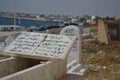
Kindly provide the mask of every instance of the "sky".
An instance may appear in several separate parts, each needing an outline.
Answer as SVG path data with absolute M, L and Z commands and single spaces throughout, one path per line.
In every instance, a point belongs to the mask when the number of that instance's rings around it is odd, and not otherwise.
M 116 17 L 120 17 L 120 0 L 4 0 L 0 0 L 0 11 L 11 12 L 15 11 L 14 10 L 14 7 L 16 4 L 16 9 L 15 7 L 16 12 L 28 13 L 41 14 L 48 14 L 65 15 L 70 15 L 81 16 L 85 15 L 98 16 L 102 16 L 100 17 L 107 16 Z M 15 5 L 14 6 L 14 1 L 15 1 Z

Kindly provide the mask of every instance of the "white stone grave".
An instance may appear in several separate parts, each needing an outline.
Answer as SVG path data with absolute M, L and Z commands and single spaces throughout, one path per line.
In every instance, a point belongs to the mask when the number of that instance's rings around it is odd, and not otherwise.
M 2 62 L 0 66 L 0 73 L 2 74 L 2 78 L 0 75 L 0 80 L 59 80 L 65 76 L 66 76 L 66 73 L 67 57 L 71 49 L 73 44 L 75 43 L 76 39 L 76 37 L 74 36 L 70 37 L 70 38 L 64 35 L 46 34 L 30 32 L 22 32 L 10 45 L 6 48 L 2 54 L 5 55 L 9 56 L 13 56 L 11 60 L 11 58 L 8 60 Z M 7 69 L 7 73 L 11 73 L 10 74 L 6 74 L 6 72 Z M 2 66 L 3 62 L 5 64 Z M 9 67 L 8 65 L 9 63 Z M 13 66 L 14 64 L 14 68 Z
M 57 58 L 62 58 L 62 59 L 66 57 L 67 57 L 67 56 L 71 49 L 76 39 L 76 37 L 72 36 L 71 37 L 71 38 L 68 37 L 64 35 L 48 34 L 38 33 L 26 32 L 22 32 L 8 47 L 3 51 L 7 53 L 5 54 L 9 54 L 9 55 L 13 54 L 15 57 L 15 55 L 19 55 L 24 57 L 25 56 L 29 57 L 34 56 L 34 58 L 41 58 L 39 57 L 43 58 L 42 57 L 46 59 L 47 57 L 47 59 L 50 58 L 48 59 Z
M 84 75 L 84 73 L 87 69 L 83 64 L 81 57 L 81 43 L 82 37 L 80 29 L 76 26 L 70 25 L 72 26 L 67 26 L 61 30 L 60 34 L 62 35 L 71 36 L 76 36 L 77 38 L 77 39 L 74 45 L 73 46 L 71 51 L 69 55 L 68 56 L 68 60 L 67 63 L 68 61 L 67 68 L 67 73 L 69 74 Z
M 69 37 L 72 36 L 76 36 L 77 38 L 77 39 L 74 45 L 73 46 L 71 51 L 68 57 L 68 63 L 69 63 L 74 60 L 77 60 L 79 63 L 81 60 L 80 56 L 81 50 L 81 33 L 80 29 L 76 26 L 70 25 L 72 26 L 67 26 L 61 30 L 60 34 L 63 35 L 65 35 Z

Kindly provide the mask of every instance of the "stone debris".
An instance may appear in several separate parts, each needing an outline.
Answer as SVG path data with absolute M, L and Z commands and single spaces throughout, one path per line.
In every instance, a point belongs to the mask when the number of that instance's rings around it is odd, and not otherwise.
M 120 67 L 119 69 L 120 65 L 120 42 L 114 42 L 108 45 L 103 44 L 99 44 L 96 40 L 90 39 L 92 40 L 88 39 L 90 40 L 85 40 L 83 41 L 82 52 L 82 59 L 84 63 L 84 64 L 88 66 L 88 70 L 86 71 L 84 76 L 83 76 L 78 80 L 120 80 Z

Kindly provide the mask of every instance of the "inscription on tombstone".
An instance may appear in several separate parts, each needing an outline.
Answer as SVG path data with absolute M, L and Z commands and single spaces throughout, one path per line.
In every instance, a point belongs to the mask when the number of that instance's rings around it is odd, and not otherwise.
M 68 44 L 71 40 L 65 36 L 59 35 L 48 34 L 45 40 L 44 39 L 44 43 L 43 41 L 38 48 L 36 50 L 34 54 L 36 54 L 48 56 L 52 56 L 57 57 L 61 56 L 64 52 L 68 45 Z
M 34 59 L 37 56 L 47 57 L 51 58 L 52 57 L 56 58 L 60 58 L 64 57 L 63 58 L 68 54 L 70 49 L 71 49 L 71 47 L 74 43 L 76 39 L 77 38 L 73 37 L 70 38 L 64 35 L 48 34 L 36 33 L 26 32 L 22 32 L 8 47 L 3 51 L 9 54 L 10 53 L 15 54 L 19 56 L 20 55 L 24 56 L 25 55 L 29 56 L 27 57 L 35 56 Z
M 69 55 L 68 56 L 68 63 L 74 60 L 80 61 L 80 57 L 81 47 L 81 34 L 80 29 L 76 26 L 74 26 L 70 25 L 72 26 L 67 26 L 61 30 L 60 34 L 63 35 L 65 35 L 69 37 L 72 36 L 76 36 L 77 38 L 77 39 L 74 45 L 73 46 L 71 51 Z
M 44 38 L 45 34 L 32 33 L 28 32 L 23 32 L 9 45 L 6 49 L 6 51 L 16 53 L 27 53 L 31 54 L 35 49 L 36 47 L 37 49 L 37 47 Z

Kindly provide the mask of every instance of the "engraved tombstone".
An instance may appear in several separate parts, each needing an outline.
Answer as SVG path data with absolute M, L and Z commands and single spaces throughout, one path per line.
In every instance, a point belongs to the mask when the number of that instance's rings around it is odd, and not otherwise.
M 5 48 L 4 52 L 8 55 L 17 56 L 15 55 L 20 56 L 22 56 L 30 58 L 33 56 L 35 56 L 32 58 L 44 57 L 41 59 L 45 58 L 50 59 L 55 58 L 53 59 L 57 58 L 62 59 L 66 58 L 68 54 L 72 47 L 72 46 L 76 40 L 76 37 L 72 37 L 70 38 L 64 35 L 48 34 L 41 33 L 27 32 L 22 32 L 10 45 Z
M 29 54 L 31 53 L 31 55 L 38 46 L 43 39 L 45 35 L 45 34 L 32 33 L 28 32 L 23 32 L 6 48 L 6 51 L 14 53 L 18 53 Z
M 72 26 L 67 26 L 61 30 L 60 34 L 63 35 L 65 35 L 69 37 L 70 36 L 76 36 L 77 38 L 77 39 L 74 45 L 73 46 L 71 51 L 69 55 L 68 56 L 68 63 L 74 60 L 77 60 L 79 63 L 81 60 L 80 56 L 81 50 L 81 33 L 80 29 L 76 26 L 70 25 Z

